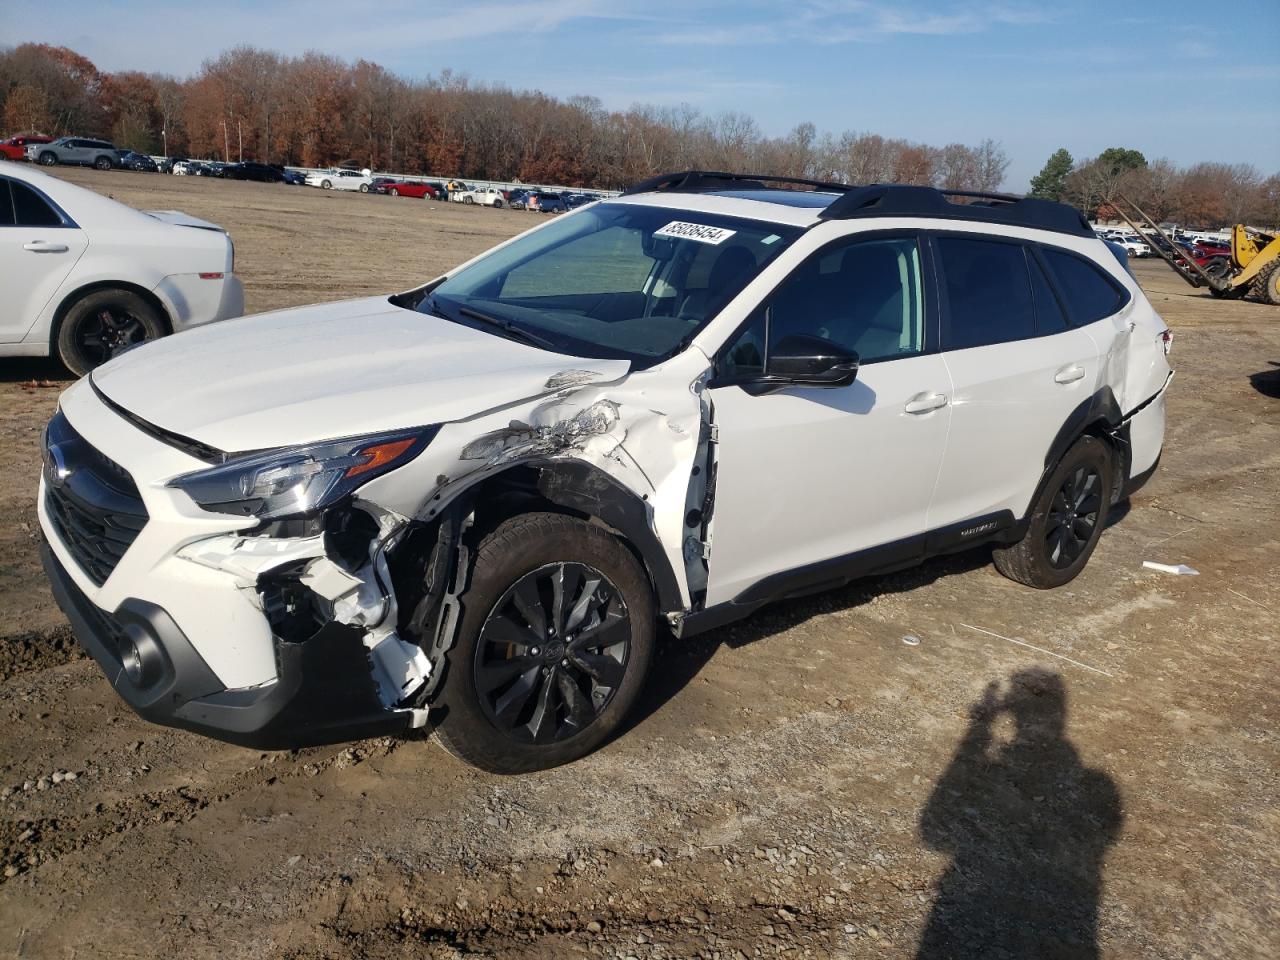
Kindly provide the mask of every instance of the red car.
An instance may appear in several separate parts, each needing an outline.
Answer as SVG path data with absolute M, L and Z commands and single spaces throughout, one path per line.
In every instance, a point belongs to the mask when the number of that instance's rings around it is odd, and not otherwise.
M 437 199 L 437 190 L 429 184 L 414 182 L 395 182 L 385 185 L 385 193 L 392 196 L 403 196 L 416 198 Z
M 0 159 L 6 159 L 16 161 L 21 161 L 25 159 L 25 149 L 28 144 L 43 144 L 52 142 L 54 138 L 40 135 L 27 135 L 23 136 L 16 136 L 0 142 Z

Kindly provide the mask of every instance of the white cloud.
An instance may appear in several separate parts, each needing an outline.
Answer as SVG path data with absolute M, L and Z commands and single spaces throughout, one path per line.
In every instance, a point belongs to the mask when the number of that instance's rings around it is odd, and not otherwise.
M 695 25 L 679 31 L 666 31 L 652 38 L 660 43 L 675 45 L 740 46 L 773 44 L 784 41 L 802 41 L 821 44 L 876 42 L 903 35 L 946 36 L 981 33 L 995 26 L 1027 26 L 1052 22 L 1056 15 L 1041 8 L 1025 6 L 979 6 L 967 4 L 941 12 L 931 12 L 867 0 L 808 0 L 794 7 L 779 5 L 770 7 L 764 17 L 733 25 L 702 28 Z

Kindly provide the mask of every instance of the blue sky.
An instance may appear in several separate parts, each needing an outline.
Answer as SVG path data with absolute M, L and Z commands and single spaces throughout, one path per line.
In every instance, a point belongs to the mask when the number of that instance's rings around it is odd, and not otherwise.
M 750 113 L 767 134 L 780 134 L 806 119 L 831 132 L 852 129 L 934 143 L 999 140 L 1013 159 L 1006 187 L 1020 191 L 1054 149 L 1065 145 L 1078 159 L 1119 144 L 1184 164 L 1202 160 L 1252 163 L 1268 174 L 1280 170 L 1280 47 L 1280 1 L 1242 0 L 1224 9 L 1200 0 L 1127 3 L 1063 0 L 1059 3 L 890 2 L 886 0 L 732 0 L 482 0 L 476 3 L 394 0 L 369 5 L 347 0 L 214 0 L 0 0 L 0 45 L 32 40 L 71 46 L 108 71 L 131 68 L 187 75 L 225 48 L 243 42 L 295 55 L 311 48 L 350 59 L 366 58 L 404 75 L 423 75 L 449 68 L 475 78 L 559 95 L 594 94 L 612 109 L 644 102 Z M 1252 106 L 1239 93 L 1258 90 Z

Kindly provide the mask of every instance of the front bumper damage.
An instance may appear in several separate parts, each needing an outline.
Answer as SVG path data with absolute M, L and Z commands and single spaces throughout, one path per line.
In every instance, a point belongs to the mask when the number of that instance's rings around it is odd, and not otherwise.
M 371 685 L 352 681 L 368 673 L 368 664 L 351 656 L 362 649 L 359 628 L 331 622 L 302 645 L 276 641 L 277 680 L 254 688 L 225 689 L 172 618 L 161 608 L 144 601 L 127 601 L 113 614 L 105 614 L 85 597 L 46 544 L 41 555 L 56 599 L 82 644 L 106 675 L 119 695 L 144 719 L 162 725 L 183 728 L 235 744 L 260 749 L 283 749 L 400 733 L 414 725 L 414 711 L 387 710 Z M 151 671 L 135 678 L 124 669 L 122 643 L 150 648 Z
M 401 733 L 426 724 L 427 710 L 417 704 L 431 669 L 422 648 L 401 639 L 396 628 L 399 613 L 385 557 L 404 529 L 404 522 L 387 515 L 369 544 L 369 562 L 356 568 L 331 557 L 325 534 L 292 538 L 225 535 L 198 540 L 179 551 L 180 559 L 230 575 L 270 623 L 276 678 L 251 687 L 226 688 L 170 613 L 154 602 L 128 597 L 109 613 L 90 600 L 46 542 L 41 555 L 55 597 L 84 648 L 98 664 L 119 694 L 142 718 L 256 749 L 284 749 Z

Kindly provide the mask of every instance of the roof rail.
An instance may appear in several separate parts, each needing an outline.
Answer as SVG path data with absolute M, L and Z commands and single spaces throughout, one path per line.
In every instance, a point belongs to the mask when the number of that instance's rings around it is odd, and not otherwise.
M 998 223 L 1044 230 L 1091 238 L 1095 236 L 1087 220 L 1079 210 L 1069 205 L 1052 201 L 986 192 L 940 190 L 930 187 L 887 184 L 874 184 L 848 190 L 819 213 L 820 219 L 849 219 L 865 217 L 920 217 Z M 975 200 L 971 203 L 955 203 L 950 197 Z
M 656 176 L 639 182 L 623 191 L 622 196 L 659 191 L 686 192 L 702 192 L 729 189 L 767 189 L 772 184 L 789 184 L 812 187 L 817 190 L 843 192 L 853 188 L 848 184 L 782 176 L 751 174 L 740 174 L 727 172 L 690 170 Z
M 1044 230 L 1091 238 L 1095 236 L 1086 218 L 1077 208 L 1058 202 L 985 191 L 940 190 L 932 187 L 896 184 L 855 185 L 787 177 L 693 170 L 661 175 L 644 180 L 623 191 L 624 196 L 650 192 L 705 192 L 732 189 L 767 189 L 773 184 L 791 184 L 840 193 L 818 216 L 827 220 L 881 217 L 922 217 L 996 223 Z M 971 202 L 954 202 L 952 198 Z

